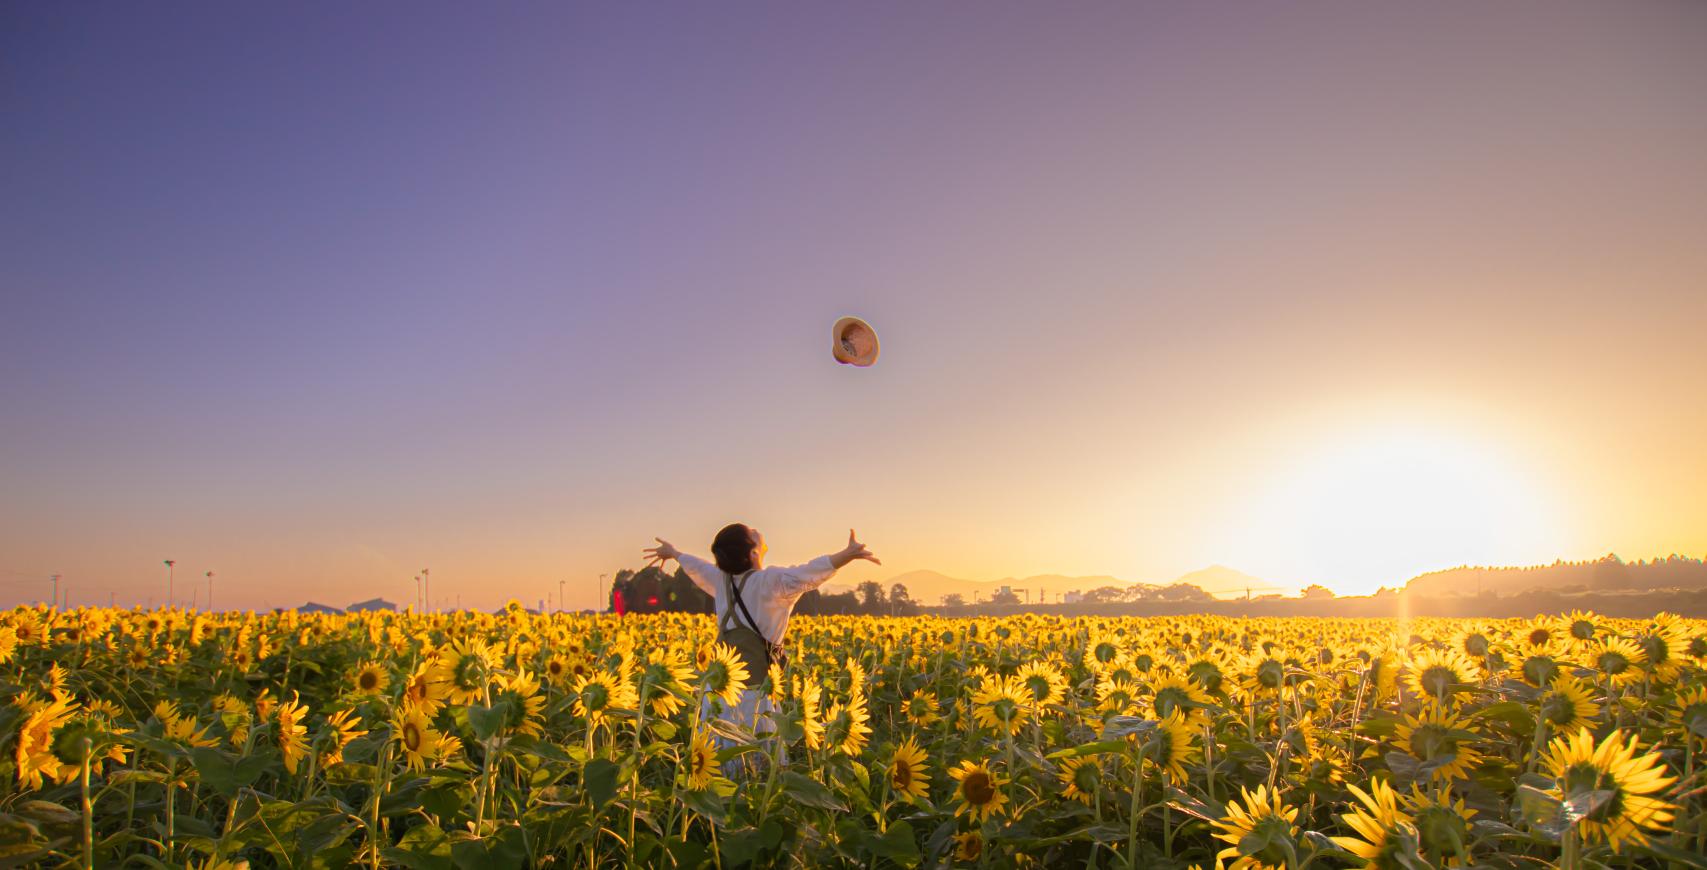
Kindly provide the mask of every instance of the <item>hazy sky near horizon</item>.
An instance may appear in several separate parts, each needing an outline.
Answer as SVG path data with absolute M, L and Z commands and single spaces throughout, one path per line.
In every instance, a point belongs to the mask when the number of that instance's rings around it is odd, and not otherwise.
M 570 606 L 591 605 L 599 574 L 636 566 L 654 534 L 701 554 L 721 524 L 743 519 L 766 532 L 773 561 L 798 561 L 841 546 L 851 525 L 886 564 L 847 568 L 846 583 L 925 568 L 977 579 L 1064 572 L 1160 581 L 1217 562 L 1290 586 L 1317 581 L 1353 593 L 1451 565 L 1707 551 L 1707 3 L 1545 4 L 290 4 L 5 4 L 0 27 L 0 603 L 42 599 L 59 572 L 78 603 L 161 601 L 168 557 L 181 583 L 216 571 L 218 605 L 250 607 L 382 597 L 412 604 L 417 569 L 431 567 L 437 597 L 483 607 L 569 590 Z M 829 359 L 829 324 L 847 312 L 868 318 L 884 339 L 881 362 L 861 371 Z

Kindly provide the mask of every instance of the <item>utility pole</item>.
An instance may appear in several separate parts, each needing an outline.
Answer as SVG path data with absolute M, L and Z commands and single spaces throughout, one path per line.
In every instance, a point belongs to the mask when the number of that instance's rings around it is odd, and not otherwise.
M 210 570 L 205 573 L 208 584 L 209 595 L 207 605 L 208 610 L 211 614 L 213 610 L 213 583 L 214 573 Z
M 53 605 L 56 609 L 59 605 L 60 596 L 59 591 L 59 582 L 62 575 L 56 573 L 51 576 L 53 587 Z
M 165 559 L 164 563 L 168 569 L 168 594 L 166 598 L 166 607 L 168 610 L 172 606 L 173 590 L 173 567 L 176 561 L 171 559 Z
M 424 585 L 425 593 L 428 597 L 428 601 L 430 602 L 430 574 L 427 568 L 422 568 L 421 574 Z
M 557 608 L 559 612 L 565 610 L 565 587 L 566 581 L 560 578 L 558 585 L 558 591 Z

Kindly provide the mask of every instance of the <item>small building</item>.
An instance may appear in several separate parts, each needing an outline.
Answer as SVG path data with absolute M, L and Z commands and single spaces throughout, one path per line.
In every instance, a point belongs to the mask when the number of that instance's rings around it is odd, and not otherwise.
M 344 612 L 337 608 L 311 601 L 292 609 L 299 613 L 322 614 L 336 615 Z

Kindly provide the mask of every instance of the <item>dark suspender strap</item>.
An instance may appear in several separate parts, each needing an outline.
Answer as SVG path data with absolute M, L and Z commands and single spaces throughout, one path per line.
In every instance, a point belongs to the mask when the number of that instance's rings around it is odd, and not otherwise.
M 767 649 L 771 645 L 769 640 L 757 626 L 755 621 L 746 607 L 740 594 L 741 590 L 730 575 L 729 584 L 733 599 L 742 614 L 746 619 L 749 627 L 766 643 Z M 750 571 L 742 576 L 750 576 Z M 767 659 L 770 657 L 767 651 Z

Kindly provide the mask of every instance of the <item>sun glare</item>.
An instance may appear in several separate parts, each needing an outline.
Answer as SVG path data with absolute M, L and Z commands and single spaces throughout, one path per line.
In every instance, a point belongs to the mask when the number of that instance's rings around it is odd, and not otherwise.
M 1415 574 L 1466 564 L 1527 564 L 1549 561 L 1567 551 L 1555 502 L 1517 459 L 1453 433 L 1405 429 L 1373 432 L 1294 458 L 1258 487 L 1232 544 L 1248 557 L 1235 564 L 1264 578 L 1300 586 L 1318 582 L 1342 594 L 1367 594 L 1382 586 L 1398 587 Z

